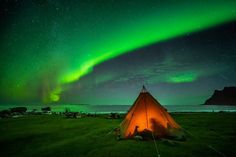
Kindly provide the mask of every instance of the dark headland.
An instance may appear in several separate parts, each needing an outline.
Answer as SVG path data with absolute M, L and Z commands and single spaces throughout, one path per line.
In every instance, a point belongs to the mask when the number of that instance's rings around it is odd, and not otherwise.
M 236 87 L 224 87 L 224 89 L 222 90 L 215 90 L 213 94 L 210 98 L 205 101 L 204 105 L 236 105 Z

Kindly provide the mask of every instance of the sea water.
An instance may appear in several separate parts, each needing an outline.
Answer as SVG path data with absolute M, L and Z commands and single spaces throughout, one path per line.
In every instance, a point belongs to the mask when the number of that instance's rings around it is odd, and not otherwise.
M 0 105 L 0 110 L 3 110 L 15 107 L 27 107 L 28 111 L 36 110 L 37 111 L 41 111 L 41 108 L 49 106 L 52 110 L 54 112 L 62 112 L 69 111 L 74 112 L 93 113 L 109 113 L 113 112 L 118 113 L 126 113 L 132 105 L 80 105 L 72 104 L 74 105 L 68 104 L 60 104 L 62 105 L 56 104 L 52 104 L 50 105 Z M 236 112 L 236 106 L 210 105 L 164 105 L 168 112 L 218 112 L 222 111 L 229 112 Z

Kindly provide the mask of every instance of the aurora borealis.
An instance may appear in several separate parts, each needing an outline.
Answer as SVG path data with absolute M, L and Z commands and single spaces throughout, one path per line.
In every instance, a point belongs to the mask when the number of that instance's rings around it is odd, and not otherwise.
M 1 76 L 0 83 L 1 91 L 0 95 L 1 103 L 48 103 L 52 102 L 63 103 L 112 104 L 131 104 L 144 83 L 163 104 L 200 104 L 215 89 L 236 84 L 236 76 L 235 71 L 236 63 L 236 41 L 234 28 L 236 17 L 236 1 L 232 0 L 217 1 L 169 0 L 162 1 L 154 0 L 98 0 L 94 1 L 86 0 L 71 1 L 59 0 L 3 1 L 1 7 L 1 36 L 0 40 L 1 62 Z

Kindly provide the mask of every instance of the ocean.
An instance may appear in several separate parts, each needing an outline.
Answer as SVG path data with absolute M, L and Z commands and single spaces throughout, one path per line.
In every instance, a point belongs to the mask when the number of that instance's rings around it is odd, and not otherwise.
M 128 105 L 78 105 L 72 104 L 74 105 L 69 104 L 65 104 L 59 105 L 60 104 L 52 105 L 0 105 L 0 110 L 3 110 L 8 109 L 14 107 L 23 107 L 21 106 L 27 107 L 27 111 L 31 111 L 36 108 L 36 111 L 41 111 L 41 108 L 44 107 L 50 106 L 53 112 L 64 112 L 67 110 L 73 112 L 93 113 L 109 113 L 113 112 L 118 113 L 126 113 L 129 109 L 132 106 Z M 236 112 L 236 106 L 208 105 L 163 105 L 167 110 L 169 112 L 218 112 L 222 111 L 229 112 Z

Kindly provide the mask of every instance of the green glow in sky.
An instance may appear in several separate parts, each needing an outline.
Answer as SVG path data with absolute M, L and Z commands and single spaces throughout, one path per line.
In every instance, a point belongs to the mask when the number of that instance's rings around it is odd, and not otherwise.
M 59 94 L 63 91 L 62 90 L 59 86 L 58 88 L 55 88 L 50 94 L 50 99 L 51 101 L 56 102 L 60 100 Z
M 235 11 L 236 1 L 214 1 L 210 0 L 200 1 L 187 1 L 183 0 L 175 1 L 152 1 L 132 0 L 130 1 L 109 1 L 102 3 L 95 1 L 91 2 L 83 1 L 69 2 L 71 1 L 51 1 L 44 5 L 24 2 L 18 12 L 15 13 L 4 33 L 1 38 L 1 51 L 9 55 L 2 71 L 3 78 L 1 84 L 3 97 L 27 99 L 29 97 L 33 98 L 41 95 L 43 101 L 51 101 L 56 102 L 61 100 L 60 95 L 70 84 L 74 84 L 84 76 L 92 72 L 95 66 L 118 56 L 152 44 L 171 39 L 191 33 L 207 29 L 236 19 L 236 15 Z M 164 82 L 178 83 L 195 81 L 199 76 L 194 73 L 179 72 L 171 74 L 165 78 Z
M 143 15 L 134 20 L 124 19 L 120 25 L 120 27 L 112 31 L 106 30 L 103 40 L 91 43 L 91 50 L 77 48 L 77 52 L 86 54 L 91 53 L 91 56 L 85 59 L 80 60 L 77 64 L 74 65 L 73 70 L 70 69 L 67 73 L 63 73 L 60 79 L 60 83 L 69 83 L 75 81 L 79 79 L 90 72 L 94 66 L 100 63 L 112 58 L 144 46 L 150 45 L 150 44 L 173 38 L 184 34 L 202 30 L 225 22 L 235 19 L 236 15 L 233 11 L 234 7 L 233 3 L 229 3 L 210 1 L 206 1 L 204 4 L 205 6 L 199 2 L 195 2 L 190 6 L 181 5 L 182 2 L 178 5 L 172 8 L 172 11 L 161 9 L 163 10 L 154 10 Z M 187 83 L 190 79 L 186 79 Z M 180 80 L 177 77 L 176 80 Z
M 169 76 L 169 78 L 167 78 L 167 82 L 172 83 L 178 83 L 191 82 L 195 81 L 197 78 L 197 73 L 187 72 L 186 73 L 182 73 L 178 74 L 175 75 L 171 74 L 173 76 Z

